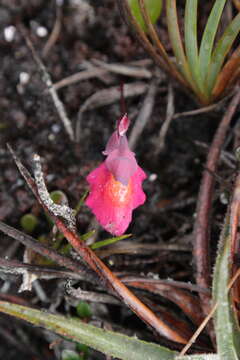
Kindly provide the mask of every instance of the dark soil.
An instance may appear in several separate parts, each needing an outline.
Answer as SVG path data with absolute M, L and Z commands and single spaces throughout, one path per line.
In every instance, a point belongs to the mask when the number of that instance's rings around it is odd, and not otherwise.
M 110 105 L 90 109 L 82 114 L 80 142 L 76 143 L 70 140 L 60 120 L 51 98 L 42 79 L 42 75 L 17 25 L 23 23 L 37 52 L 42 59 L 53 81 L 56 82 L 83 69 L 84 62 L 96 59 L 111 63 L 128 63 L 149 57 L 136 42 L 121 19 L 113 0 L 84 2 L 88 5 L 84 17 L 81 1 L 64 1 L 60 34 L 46 56 L 41 56 L 56 19 L 56 1 L 32 0 L 0 0 L 0 106 L 1 110 L 0 129 L 0 220 L 21 230 L 20 220 L 24 214 L 33 213 L 39 218 L 39 224 L 33 235 L 37 238 L 41 235 L 50 236 L 50 228 L 45 216 L 18 171 L 6 146 L 8 141 L 29 170 L 32 165 L 32 154 L 37 153 L 41 156 L 49 192 L 58 189 L 66 194 L 71 207 L 75 207 L 87 188 L 86 175 L 103 160 L 102 151 L 121 113 L 119 100 Z M 160 84 L 155 100 L 153 114 L 137 143 L 135 151 L 138 161 L 149 176 L 144 183 L 144 190 L 147 195 L 147 202 L 134 213 L 134 219 L 128 230 L 133 236 L 126 244 L 142 243 L 146 248 L 137 253 L 111 255 L 103 260 L 115 271 L 136 274 L 154 274 L 159 277 L 194 283 L 192 252 L 192 233 L 197 196 L 202 172 L 208 147 L 224 110 L 188 117 L 181 117 L 173 120 L 168 131 L 164 149 L 156 155 L 159 130 L 165 118 L 169 80 L 167 76 Z M 49 349 L 49 344 L 57 339 L 52 334 L 1 315 L 0 320 L 0 359 L 59 359 L 61 349 L 74 346 L 64 341 Z M 46 294 L 46 301 L 41 300 L 35 288 L 30 292 L 17 293 L 22 279 L 1 274 L 0 291 L 3 296 L 10 295 L 23 300 L 29 305 L 70 315 L 76 315 L 75 307 L 65 299 L 64 280 L 39 281 Z M 111 74 L 109 83 L 98 77 L 74 83 L 59 90 L 58 94 L 75 129 L 81 106 L 95 92 L 125 83 L 135 83 L 135 78 Z M 99 326 L 106 324 L 114 330 L 136 335 L 147 340 L 160 342 L 143 324 L 124 307 L 92 303 L 93 322 Z M 0 233 L 0 244 L 1 256 L 23 261 L 24 247 Z M 174 84 L 175 106 L 176 113 L 195 109 L 199 106 Z M 93 228 L 93 216 L 84 205 L 78 216 L 78 229 L 82 235 Z M 128 113 L 133 125 L 144 99 L 145 94 L 126 99 Z M 215 205 L 214 244 L 219 231 L 224 207 L 216 197 Z M 156 296 L 149 299 L 163 308 L 183 318 L 176 306 Z M 226 180 L 233 171 L 222 162 L 220 173 Z M 9 42 L 6 38 L 6 31 L 10 25 L 15 26 L 14 38 Z M 110 236 L 104 230 L 99 229 L 97 240 Z M 159 251 L 147 251 L 147 245 L 159 245 Z M 39 36 L 40 26 L 49 33 L 45 36 Z M 160 249 L 170 244 L 175 246 L 175 250 Z M 104 358 L 100 354 L 92 353 L 92 359 Z M 83 283 L 82 287 L 91 291 L 91 286 Z M 154 71 L 154 64 L 147 67 L 150 71 Z M 230 136 L 228 150 L 233 145 Z M 151 80 L 142 79 L 148 86 Z M 25 83 L 24 76 L 30 77 Z

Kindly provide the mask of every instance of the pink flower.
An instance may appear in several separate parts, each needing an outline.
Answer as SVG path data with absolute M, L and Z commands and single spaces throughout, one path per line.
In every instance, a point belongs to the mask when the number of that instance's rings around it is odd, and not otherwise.
M 86 200 L 86 204 L 92 211 L 103 228 L 112 234 L 119 236 L 125 232 L 132 219 L 132 211 L 145 202 L 146 197 L 142 189 L 142 183 L 146 176 L 144 172 L 138 165 L 135 158 L 135 154 L 129 149 L 128 141 L 125 134 L 129 125 L 128 117 L 125 114 L 118 124 L 117 129 L 110 138 L 103 154 L 107 156 L 106 160 L 98 167 L 87 176 L 87 180 L 90 186 L 90 193 Z

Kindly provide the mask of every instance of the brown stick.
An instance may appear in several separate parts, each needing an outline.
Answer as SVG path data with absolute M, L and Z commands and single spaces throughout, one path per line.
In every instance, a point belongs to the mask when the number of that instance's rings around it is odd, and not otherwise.
M 210 148 L 205 168 L 211 171 L 204 170 L 200 189 L 198 197 L 197 208 L 197 214 L 194 227 L 194 253 L 196 268 L 196 281 L 198 286 L 205 288 L 209 288 L 211 283 L 211 272 L 209 256 L 210 221 L 211 210 L 213 198 L 213 191 L 215 180 L 211 173 L 216 172 L 221 149 L 225 138 L 226 133 L 232 118 L 240 101 L 240 92 L 239 88 L 235 95 L 231 101 L 219 125 Z M 207 315 L 210 310 L 210 298 L 207 294 L 201 293 L 200 296 L 202 304 L 202 309 L 204 314 Z

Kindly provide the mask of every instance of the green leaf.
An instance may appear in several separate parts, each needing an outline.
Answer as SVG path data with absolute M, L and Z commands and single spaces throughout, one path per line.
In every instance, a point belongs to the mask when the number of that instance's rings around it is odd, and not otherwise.
M 176 2 L 176 0 L 167 0 L 166 3 L 166 7 L 167 21 L 168 31 L 170 39 L 171 44 L 177 61 L 177 64 L 181 72 L 186 78 L 189 82 L 194 87 L 193 81 L 191 75 L 189 71 L 189 68 L 184 51 L 182 43 L 182 39 L 180 33 L 177 15 Z
M 29 214 L 25 214 L 25 215 L 21 217 L 20 222 L 21 226 L 26 232 L 31 234 L 34 230 L 36 227 L 38 223 L 38 220 L 36 216 L 30 213 Z
M 86 360 L 89 356 L 90 351 L 88 346 L 85 345 L 80 343 L 77 343 L 76 345 L 76 349 L 78 352 L 79 353 L 80 353 L 84 360 Z
M 184 27 L 185 44 L 187 60 L 194 79 L 197 86 L 201 86 L 199 75 L 199 63 L 198 54 L 197 31 L 197 18 L 198 0 L 186 0 L 185 10 Z
M 91 318 L 92 314 L 91 309 L 88 303 L 84 302 L 85 301 L 80 301 L 77 306 L 76 309 L 78 316 L 82 319 Z
M 232 309 L 229 296 L 228 285 L 230 278 L 230 264 L 229 260 L 230 256 L 231 239 L 230 220 L 230 215 L 227 215 L 224 227 L 221 235 L 219 252 L 218 254 L 214 272 L 213 285 L 213 299 L 218 305 L 214 315 L 218 353 L 221 359 L 232 360 L 238 360 L 240 357 L 240 338 L 239 333 Z
M 66 350 L 68 349 L 64 350 L 63 350 L 61 358 L 63 360 L 83 360 L 82 356 L 81 356 L 74 351 L 70 350 Z
M 51 199 L 52 199 L 55 204 L 62 204 L 67 202 L 67 198 L 65 194 L 65 193 L 60 190 L 54 190 L 56 191 L 52 191 L 50 194 Z
M 115 237 L 111 238 L 96 242 L 90 246 L 92 247 L 90 248 L 94 249 L 94 250 L 99 248 L 105 246 L 109 245 L 124 239 L 128 238 L 132 236 L 132 234 L 127 234 L 117 237 Z
M 81 234 L 81 239 L 82 241 L 86 241 L 90 238 L 95 234 L 96 230 L 92 230 L 84 234 Z
M 216 0 L 210 14 L 202 37 L 200 49 L 199 54 L 199 69 L 203 88 L 207 88 L 205 83 L 207 75 L 209 70 L 209 66 L 211 61 L 212 52 L 214 41 L 218 28 L 220 20 L 226 0 Z
M 113 357 L 124 360 L 144 360 L 148 359 L 155 360 L 173 360 L 176 353 L 161 346 L 133 338 L 117 333 L 101 329 L 78 320 L 58 315 L 54 315 L 43 311 L 3 301 L 0 301 L 0 311 L 5 313 L 27 321 L 34 325 L 43 327 L 60 335 L 77 342 L 81 342 L 94 349 Z
M 89 190 L 86 190 L 81 197 L 76 207 L 75 208 L 76 216 L 80 210 L 82 205 L 83 205 L 86 198 L 89 192 Z
M 240 31 L 240 12 L 232 21 L 227 27 L 222 36 L 217 43 L 215 50 L 214 50 L 209 70 L 208 75 L 208 86 L 209 92 L 211 92 L 215 84 L 218 74 L 220 71 L 224 61 L 233 43 Z
M 154 24 L 160 16 L 162 8 L 162 0 L 146 0 L 145 3 L 146 10 L 148 13 L 150 17 L 152 24 Z M 132 12 L 132 13 L 136 19 L 136 20 L 142 29 L 142 30 L 146 32 L 147 28 L 145 24 L 145 22 L 141 14 L 141 10 L 139 5 L 138 0 L 128 0 L 129 5 Z

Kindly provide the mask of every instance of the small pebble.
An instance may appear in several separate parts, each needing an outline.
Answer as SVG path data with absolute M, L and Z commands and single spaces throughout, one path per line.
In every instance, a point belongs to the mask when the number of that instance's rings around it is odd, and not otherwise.
M 36 33 L 39 37 L 43 37 L 42 38 L 47 36 L 48 32 L 48 31 L 45 27 L 41 26 L 40 26 L 36 28 Z
M 61 129 L 62 128 L 58 125 L 60 124 L 53 124 L 51 130 L 52 128 L 53 133 L 59 133 Z
M 150 173 L 149 180 L 150 182 L 154 182 L 157 178 L 157 174 L 153 173 L 151 175 Z
M 21 72 L 19 75 L 19 80 L 22 85 L 24 85 L 28 83 L 30 78 L 30 75 L 26 72 Z
M 11 25 L 7 27 L 4 30 L 4 37 L 7 42 L 11 42 L 13 41 L 15 36 L 16 30 L 15 26 Z

